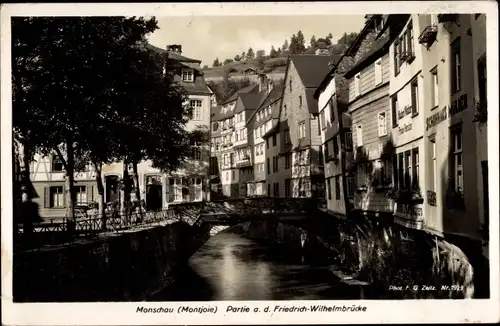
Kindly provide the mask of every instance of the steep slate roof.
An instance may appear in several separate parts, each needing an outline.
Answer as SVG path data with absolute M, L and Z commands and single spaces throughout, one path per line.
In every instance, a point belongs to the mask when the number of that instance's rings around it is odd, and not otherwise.
M 323 79 L 328 71 L 328 63 L 332 60 L 331 56 L 315 55 L 307 55 L 291 55 L 290 58 L 300 77 L 304 86 L 307 88 L 316 88 L 320 83 Z
M 186 90 L 188 94 L 197 95 L 208 95 L 212 94 L 205 81 L 203 75 L 203 73 L 199 65 L 202 61 L 195 59 L 193 59 L 186 57 L 174 52 L 165 50 L 150 44 L 146 44 L 145 47 L 150 49 L 160 54 L 168 54 L 168 59 L 176 62 L 179 67 L 185 67 L 193 69 L 196 71 L 194 82 L 182 82 L 181 76 L 177 74 L 174 77 L 174 81 L 180 83 Z
M 155 51 L 161 54 L 169 53 L 168 54 L 168 58 L 176 61 L 188 63 L 196 63 L 200 64 L 201 60 L 189 58 L 175 52 L 169 51 L 166 50 L 155 46 L 150 44 L 146 44 L 146 47 Z
M 272 90 L 266 95 L 268 96 L 263 97 L 260 103 L 258 108 L 266 107 L 271 104 L 280 99 L 281 98 L 283 85 L 281 84 L 280 84 L 276 86 L 273 86 Z
M 319 98 L 319 94 L 321 93 L 335 75 L 336 70 L 340 62 L 347 56 L 351 56 L 355 55 L 358 49 L 369 30 L 372 24 L 371 24 L 375 19 L 376 15 L 372 15 L 365 23 L 363 28 L 354 41 L 350 46 L 335 63 L 331 68 L 329 72 L 325 75 L 323 80 L 319 84 L 314 94 L 314 98 L 317 99 Z
M 314 97 L 314 92 L 329 71 L 329 65 L 333 59 L 331 56 L 315 55 L 291 55 L 290 60 L 293 64 L 306 90 L 306 99 L 309 111 L 312 113 L 317 113 L 318 109 L 317 105 L 317 101 Z
M 257 109 L 262 98 L 265 93 L 261 92 L 257 93 L 244 93 L 239 95 L 239 100 L 236 105 L 234 112 L 235 114 L 241 112 L 245 110 L 255 110 Z
M 196 75 L 194 81 L 195 82 L 183 82 L 181 76 L 176 74 L 174 77 L 174 81 L 177 82 L 185 88 L 188 93 L 188 94 L 197 95 L 211 95 L 212 93 L 208 87 L 204 79 L 203 75 Z
M 337 69 L 338 65 L 344 57 L 349 56 L 353 56 L 358 52 L 359 47 L 369 31 L 371 27 L 373 20 L 375 20 L 378 15 L 367 15 L 368 21 L 366 21 L 364 26 L 358 36 L 353 43 L 342 56 L 332 68 L 321 83 L 318 88 L 314 93 L 314 97 L 318 98 L 320 94 L 334 76 Z M 398 28 L 401 21 L 405 21 L 411 17 L 407 14 L 390 14 L 384 24 L 384 26 L 380 32 L 379 31 L 378 38 L 385 33 L 386 29 L 390 26 Z M 366 63 L 367 57 L 365 59 L 361 59 Z M 371 55 L 375 55 L 375 52 L 371 54 Z M 380 47 L 378 51 L 381 51 Z M 350 70 L 348 73 L 350 74 Z
M 237 91 L 232 95 L 225 101 L 222 103 L 220 104 L 223 105 L 237 100 L 239 95 L 244 93 L 257 92 L 258 92 L 259 88 L 258 89 L 258 84 L 254 84 L 256 85 L 251 85 L 241 89 Z
M 273 86 L 272 90 L 268 93 L 266 95 L 265 91 L 262 96 L 259 104 L 256 110 L 255 110 L 247 121 L 246 123 L 247 127 L 250 123 L 255 117 L 255 116 L 260 109 L 276 102 L 276 101 L 280 100 L 282 93 L 283 86 L 284 85 L 280 84 L 279 85 Z M 271 116 L 271 118 L 276 118 L 277 114 L 279 118 L 279 106 L 278 106 L 272 111 Z

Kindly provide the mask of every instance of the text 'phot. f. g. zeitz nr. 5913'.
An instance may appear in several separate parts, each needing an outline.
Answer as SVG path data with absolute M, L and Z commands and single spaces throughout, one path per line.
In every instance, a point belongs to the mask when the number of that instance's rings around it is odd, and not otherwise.
M 212 27 L 210 45 L 192 30 L 191 17 L 148 18 L 126 17 L 12 17 L 14 240 L 13 296 L 15 302 L 151 301 L 489 298 L 489 227 L 486 76 L 486 18 L 484 14 L 372 14 L 353 16 L 324 16 L 302 21 L 301 30 L 286 24 L 272 27 L 284 35 L 284 43 L 263 49 L 227 32 L 229 26 L 265 29 L 274 24 L 272 17 L 242 17 L 204 17 Z M 321 18 L 336 31 L 335 35 L 314 25 Z M 212 43 L 240 44 L 233 49 L 215 47 Z

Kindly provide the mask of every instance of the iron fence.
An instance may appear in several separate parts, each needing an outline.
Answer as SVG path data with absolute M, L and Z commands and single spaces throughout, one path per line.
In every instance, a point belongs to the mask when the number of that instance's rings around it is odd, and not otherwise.
M 185 220 L 180 211 L 167 209 L 159 211 L 144 211 L 141 213 L 137 212 L 120 215 L 121 214 L 92 215 L 82 218 L 77 218 L 71 221 L 66 218 L 35 223 L 32 226 L 29 230 L 25 230 L 24 225 L 17 225 L 14 241 L 14 248 L 18 250 L 33 250 L 40 249 L 46 246 L 60 246 L 74 243 L 85 238 L 93 238 L 106 233 L 113 234 L 118 234 L 132 231 L 138 229 L 151 227 L 165 223 Z

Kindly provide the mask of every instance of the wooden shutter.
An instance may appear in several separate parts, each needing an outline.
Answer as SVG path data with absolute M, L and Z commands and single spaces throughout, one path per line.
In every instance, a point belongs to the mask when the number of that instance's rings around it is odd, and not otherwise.
M 65 185 L 62 186 L 63 202 L 63 206 L 62 206 L 63 208 L 67 207 L 66 198 L 66 190 Z
M 91 185 L 93 186 L 88 187 L 88 192 L 87 194 L 88 198 L 88 202 L 93 202 L 94 200 L 94 190 L 95 186 Z
M 44 206 L 45 208 L 49 208 L 50 206 L 50 187 L 44 187 Z

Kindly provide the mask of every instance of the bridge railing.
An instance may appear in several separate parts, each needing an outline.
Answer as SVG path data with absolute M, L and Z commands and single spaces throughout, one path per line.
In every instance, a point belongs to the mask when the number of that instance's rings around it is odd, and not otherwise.
M 22 224 L 17 225 L 16 232 L 14 236 L 14 250 L 20 250 L 39 249 L 48 246 L 53 246 L 68 245 L 85 238 L 94 238 L 106 233 L 115 234 L 130 232 L 137 229 L 150 227 L 164 223 L 185 220 L 185 216 L 180 215 L 178 211 L 165 209 L 160 211 L 143 211 L 142 213 L 136 212 L 122 215 L 118 214 L 106 214 L 104 217 L 100 215 L 91 215 L 85 218 L 77 218 L 71 221 L 66 218 L 35 223 L 30 230 L 25 230 Z
M 159 211 L 151 211 L 135 212 L 122 215 L 116 213 L 108 214 L 104 217 L 99 215 L 89 215 L 88 217 L 74 219 L 71 224 L 66 218 L 33 224 L 31 230 L 26 231 L 22 224 L 17 225 L 14 244 L 15 250 L 38 249 L 45 246 L 64 245 L 71 244 L 83 238 L 93 238 L 105 233 L 112 233 L 116 234 L 133 231 L 133 229 L 149 227 L 170 221 L 183 221 L 191 225 L 197 224 L 201 215 L 220 214 L 238 215 L 243 218 L 247 216 L 281 214 L 295 214 L 314 213 L 318 208 L 318 201 L 310 198 L 278 198 L 263 197 L 259 198 L 241 198 L 216 201 L 210 201 L 173 204 L 167 209 Z
M 191 212 L 191 214 L 205 215 L 216 214 L 227 214 L 250 215 L 262 214 L 262 215 L 279 213 L 292 214 L 300 214 L 313 212 L 319 209 L 322 205 L 319 200 L 311 198 L 284 198 L 262 197 L 255 197 L 253 198 L 235 198 L 222 200 L 175 204 L 170 206 L 172 209 L 185 212 Z

